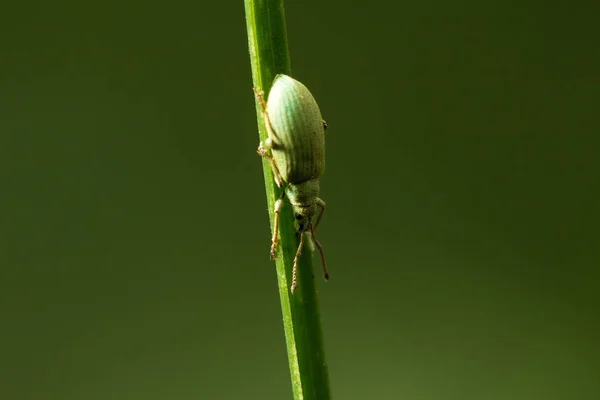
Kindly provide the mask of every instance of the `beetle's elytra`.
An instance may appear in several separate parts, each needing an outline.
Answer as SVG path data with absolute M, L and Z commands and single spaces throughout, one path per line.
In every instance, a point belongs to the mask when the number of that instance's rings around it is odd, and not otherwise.
M 297 284 L 297 266 L 304 244 L 305 236 L 309 235 L 320 252 L 325 279 L 329 278 L 322 247 L 315 237 L 314 233 L 325 211 L 325 202 L 319 198 L 319 178 L 325 169 L 325 129 L 327 125 L 322 118 L 317 102 L 304 84 L 288 76 L 280 74 L 276 76 L 265 105 L 262 91 L 254 89 L 261 108 L 268 134 L 268 139 L 258 145 L 258 153 L 269 160 L 277 184 L 282 190 L 282 196 L 287 196 L 292 206 L 300 235 L 300 242 L 294 260 L 292 277 L 291 292 L 295 291 Z M 273 234 L 271 248 L 271 259 L 275 259 L 277 250 L 279 235 L 279 216 L 284 203 L 282 197 L 276 201 Z M 318 207 L 320 211 L 315 223 L 313 223 Z

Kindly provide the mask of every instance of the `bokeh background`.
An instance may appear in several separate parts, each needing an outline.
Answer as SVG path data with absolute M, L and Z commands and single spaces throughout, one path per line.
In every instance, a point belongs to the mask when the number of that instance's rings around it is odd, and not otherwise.
M 293 75 L 311 88 L 329 124 L 327 170 L 322 179 L 322 195 L 329 207 L 319 231 L 333 278 L 325 285 L 317 275 L 333 394 L 336 399 L 600 399 L 600 326 L 598 152 L 600 81 L 598 8 L 535 2 L 332 2 L 287 1 L 286 6 Z M 242 1 L 197 2 L 60 1 L 3 5 L 0 44 L 0 394 L 2 400 L 289 399 L 291 394 L 274 267 L 268 257 L 269 231 L 261 163 L 255 152 L 258 140 Z

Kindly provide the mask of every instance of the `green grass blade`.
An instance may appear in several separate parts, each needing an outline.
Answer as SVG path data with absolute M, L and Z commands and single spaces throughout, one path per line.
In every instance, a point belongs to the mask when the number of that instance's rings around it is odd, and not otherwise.
M 295 400 L 327 400 L 331 398 L 326 360 L 323 342 L 317 293 L 314 280 L 311 251 L 304 251 L 299 264 L 298 286 L 294 295 L 290 293 L 293 260 L 299 242 L 296 232 L 290 204 L 287 200 L 280 219 L 280 243 L 276 266 L 293 394 Z M 253 80 L 253 85 L 268 94 L 275 75 L 279 73 L 291 75 L 290 61 L 287 41 L 283 0 L 245 0 L 245 7 L 249 48 Z M 275 183 L 269 163 L 263 160 L 263 167 L 271 227 L 273 227 L 273 217 L 274 203 L 281 193 Z M 256 103 L 260 139 L 264 140 L 267 136 L 259 105 Z M 265 257 L 268 258 L 269 240 L 265 237 Z M 249 95 L 253 92 L 249 89 Z

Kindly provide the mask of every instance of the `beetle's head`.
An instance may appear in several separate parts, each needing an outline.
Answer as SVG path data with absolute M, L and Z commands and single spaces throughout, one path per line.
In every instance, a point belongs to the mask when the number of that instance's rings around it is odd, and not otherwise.
M 316 211 L 316 204 L 313 203 L 307 206 L 294 206 L 293 209 L 294 217 L 296 221 L 298 228 L 298 232 L 310 231 L 312 226 L 312 221 Z
M 316 203 L 313 203 L 307 206 L 293 206 L 294 217 L 298 226 L 298 231 L 299 235 L 309 234 L 313 242 L 318 248 L 321 258 L 323 271 L 325 279 L 329 280 L 329 274 L 327 270 L 323 249 L 321 245 L 315 237 L 313 222 L 317 207 Z

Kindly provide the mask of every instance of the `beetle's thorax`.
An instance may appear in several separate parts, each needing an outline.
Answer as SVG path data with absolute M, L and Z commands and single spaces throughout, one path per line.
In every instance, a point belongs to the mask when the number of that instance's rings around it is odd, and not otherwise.
M 319 178 L 311 180 L 297 184 L 288 184 L 286 188 L 286 194 L 291 204 L 295 207 L 307 207 L 314 204 L 319 194 Z
M 286 188 L 286 194 L 292 206 L 294 215 L 298 225 L 298 230 L 302 232 L 303 231 L 310 230 L 313 218 L 316 212 L 316 200 L 319 194 L 319 180 L 315 179 L 298 184 L 289 184 Z

